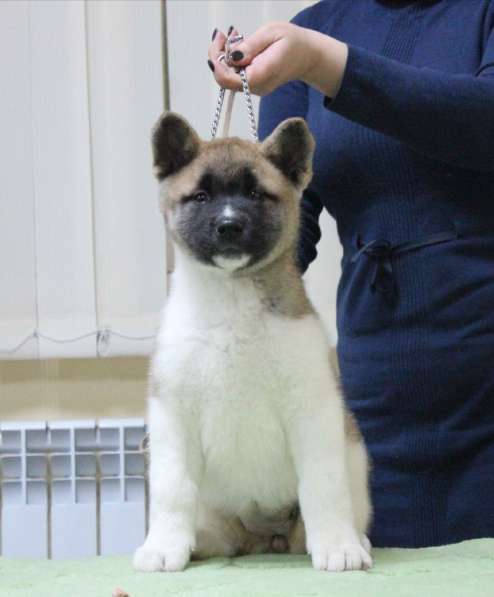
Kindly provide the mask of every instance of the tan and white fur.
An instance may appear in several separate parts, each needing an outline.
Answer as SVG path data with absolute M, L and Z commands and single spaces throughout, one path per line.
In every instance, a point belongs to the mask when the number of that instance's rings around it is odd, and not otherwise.
M 340 388 L 329 361 L 329 348 L 324 330 L 306 295 L 295 261 L 300 195 L 310 180 L 314 142 L 302 118 L 285 120 L 261 145 L 235 139 L 202 142 L 184 119 L 167 113 L 158 123 L 153 136 L 156 173 L 163 183 L 162 206 L 176 249 L 176 265 L 151 365 L 148 419 L 150 435 L 150 530 L 144 543 L 135 553 L 134 566 L 143 571 L 179 571 L 185 568 L 191 557 L 227 556 L 270 551 L 310 552 L 315 569 L 337 571 L 369 568 L 372 562 L 366 533 L 371 512 L 367 487 L 368 463 L 365 446 L 350 414 L 346 412 Z M 241 214 L 241 225 L 226 224 Z

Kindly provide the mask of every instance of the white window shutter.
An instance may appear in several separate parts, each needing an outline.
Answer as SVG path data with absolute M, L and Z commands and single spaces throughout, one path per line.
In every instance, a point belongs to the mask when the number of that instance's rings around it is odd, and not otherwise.
M 3 82 L 0 97 L 0 187 L 0 349 L 12 347 L 36 327 L 36 302 L 34 224 L 34 204 L 31 105 L 31 62 L 30 39 L 29 4 L 12 1 L 0 3 L 0 77 Z M 35 342 L 29 342 L 17 352 L 17 358 L 37 358 L 37 346 Z
M 88 47 L 90 82 L 91 141 L 93 173 L 95 252 L 97 289 L 97 308 L 99 325 L 123 334 L 137 337 L 154 335 L 159 321 L 159 313 L 165 297 L 166 274 L 164 224 L 158 212 L 158 185 L 152 174 L 151 129 L 163 110 L 163 83 L 161 17 L 160 3 L 155 1 L 133 2 L 95 0 L 87 4 Z M 133 341 L 117 336 L 111 336 L 110 354 L 148 354 L 153 341 Z
M 0 100 L 0 173 L 0 358 L 92 357 L 97 355 L 97 331 L 107 328 L 114 332 L 106 349 L 107 355 L 146 354 L 152 346 L 152 340 L 141 341 L 155 333 L 166 285 L 164 226 L 158 213 L 158 187 L 153 178 L 150 145 L 151 127 L 163 109 L 161 6 L 159 0 L 132 2 L 107 0 L 89 1 L 36 0 L 28 2 L 0 2 L 0 75 L 4 83 Z M 8 352 L 36 329 L 40 333 L 16 351 Z
M 31 102 L 33 165 L 33 182 L 35 201 L 35 229 L 37 297 L 39 328 L 45 335 L 63 339 L 82 335 L 96 328 L 94 259 L 92 259 L 93 245 L 90 148 L 89 139 L 88 85 L 85 36 L 85 7 L 83 1 L 61 2 L 55 1 L 30 2 L 31 56 Z M 58 344 L 39 339 L 39 357 L 44 358 L 63 356 L 96 356 L 94 336 L 72 343 Z

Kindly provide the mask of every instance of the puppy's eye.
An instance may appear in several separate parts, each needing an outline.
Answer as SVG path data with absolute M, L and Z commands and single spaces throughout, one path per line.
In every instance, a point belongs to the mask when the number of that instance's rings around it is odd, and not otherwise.
M 250 197 L 255 200 L 262 200 L 263 196 L 263 195 L 261 192 L 254 190 L 250 192 Z
M 209 199 L 209 195 L 204 191 L 199 191 L 194 194 L 192 198 L 197 202 L 200 203 L 204 203 L 208 201 Z

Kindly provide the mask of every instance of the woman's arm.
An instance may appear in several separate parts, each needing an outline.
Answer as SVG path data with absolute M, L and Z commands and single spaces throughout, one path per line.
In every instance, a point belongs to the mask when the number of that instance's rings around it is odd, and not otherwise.
M 354 46 L 349 46 L 320 32 L 286 23 L 269 23 L 234 48 L 241 54 L 235 64 L 245 67 L 253 92 L 263 95 L 291 80 L 298 79 L 324 93 L 326 107 L 346 118 L 397 139 L 424 155 L 457 166 L 483 172 L 494 171 L 494 11 L 493 7 L 491 30 L 486 38 L 482 63 L 475 74 L 454 75 L 435 70 L 407 65 Z M 223 87 L 239 88 L 239 76 L 231 69 L 220 63 L 215 71 L 216 78 Z M 209 55 L 214 59 L 218 54 L 212 50 Z
M 457 166 L 477 171 L 494 172 L 494 30 L 489 37 L 482 64 L 475 75 L 453 75 L 426 68 L 417 68 L 383 57 L 360 48 L 350 46 L 346 66 L 339 90 L 331 100 L 331 87 L 325 84 L 325 61 L 321 59 L 308 82 L 327 95 L 324 102 L 328 109 L 348 119 L 397 139 L 423 155 Z M 320 43 L 319 51 L 324 55 L 324 45 L 330 52 L 330 44 Z

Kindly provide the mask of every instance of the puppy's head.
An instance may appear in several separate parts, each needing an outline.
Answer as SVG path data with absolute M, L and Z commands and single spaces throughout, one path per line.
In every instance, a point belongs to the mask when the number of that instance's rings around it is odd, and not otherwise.
M 155 173 L 159 181 L 165 181 L 161 205 L 174 241 L 190 255 L 201 263 L 228 271 L 250 271 L 258 269 L 295 246 L 298 232 L 300 196 L 311 179 L 314 141 L 303 119 L 293 118 L 283 121 L 263 143 L 257 144 L 236 138 L 221 139 L 204 142 L 183 118 L 173 113 L 165 113 L 155 126 L 152 137 Z

